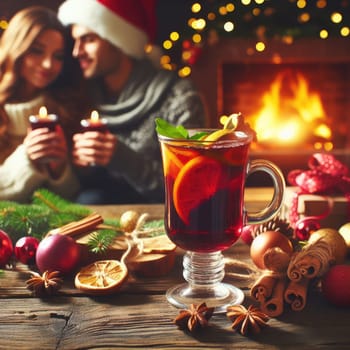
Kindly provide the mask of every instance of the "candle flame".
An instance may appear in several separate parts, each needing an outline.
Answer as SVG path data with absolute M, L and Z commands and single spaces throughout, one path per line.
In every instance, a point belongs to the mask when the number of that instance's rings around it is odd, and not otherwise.
M 99 120 L 99 115 L 97 111 L 95 110 L 94 109 L 91 113 L 91 117 L 90 118 L 92 122 L 95 122 Z
M 43 107 L 40 107 L 39 112 L 39 118 L 46 118 L 47 116 L 47 110 L 45 106 L 41 106 Z

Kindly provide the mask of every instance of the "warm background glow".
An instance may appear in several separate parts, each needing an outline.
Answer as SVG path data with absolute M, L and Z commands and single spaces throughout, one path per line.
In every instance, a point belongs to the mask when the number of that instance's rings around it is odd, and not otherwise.
M 182 1 L 187 18 L 183 27 L 179 26 L 176 30 L 176 38 L 171 32 L 161 40 L 166 56 L 171 58 L 162 65 L 167 69 L 178 70 L 180 76 L 186 76 L 190 71 L 189 67 L 195 64 L 201 56 L 202 49 L 207 45 L 214 45 L 222 38 L 247 38 L 255 40 L 255 45 L 246 51 L 249 56 L 258 55 L 268 50 L 268 43 L 272 40 L 280 41 L 287 45 L 292 45 L 297 39 L 309 37 L 324 40 L 335 37 L 340 38 L 350 37 L 350 0 L 242 0 L 238 1 L 226 0 L 203 0 L 201 1 Z M 186 74 L 183 73 L 186 66 Z

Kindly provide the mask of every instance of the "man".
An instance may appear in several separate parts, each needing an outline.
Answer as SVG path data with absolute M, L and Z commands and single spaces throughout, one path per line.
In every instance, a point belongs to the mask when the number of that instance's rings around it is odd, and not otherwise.
M 205 126 L 206 114 L 202 99 L 189 80 L 178 78 L 175 73 L 157 68 L 145 52 L 145 46 L 155 38 L 155 0 L 66 0 L 59 8 L 58 17 L 66 25 L 71 25 L 71 32 L 75 42 L 73 54 L 79 61 L 84 75 L 91 85 L 93 99 L 100 117 L 107 118 L 110 133 L 90 132 L 76 134 L 73 139 L 74 143 L 73 154 L 74 162 L 85 171 L 82 181 L 85 189 L 77 201 L 84 204 L 153 202 L 163 202 L 163 177 L 160 151 L 155 128 L 155 118 L 159 117 L 175 124 L 181 124 L 187 127 Z

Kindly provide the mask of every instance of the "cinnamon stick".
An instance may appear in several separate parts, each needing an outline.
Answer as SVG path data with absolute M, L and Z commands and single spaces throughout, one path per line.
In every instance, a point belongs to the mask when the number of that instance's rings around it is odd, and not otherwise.
M 290 281 L 285 291 L 284 296 L 285 301 L 290 304 L 292 310 L 295 311 L 300 311 L 304 308 L 306 304 L 308 287 L 310 281 L 311 280 L 307 278 L 303 278 L 297 281 Z
M 317 276 L 319 272 L 321 267 L 321 263 L 320 260 L 312 256 L 306 255 L 302 258 L 296 257 L 295 261 L 292 261 L 290 266 L 288 270 L 288 276 L 291 280 L 296 281 L 300 281 L 304 278 L 313 278 Z
M 280 277 L 277 281 L 277 282 L 273 290 L 273 292 L 270 298 L 260 304 L 261 311 L 262 311 L 271 317 L 276 317 L 282 314 L 283 313 L 284 305 L 284 293 L 287 281 L 286 277 Z
M 320 276 L 329 268 L 329 265 L 333 260 L 331 248 L 329 246 L 326 242 L 320 240 L 312 244 L 309 244 L 306 246 L 299 252 L 292 256 L 290 263 L 288 267 L 287 274 L 290 280 L 299 281 L 305 277 L 309 279 Z
M 272 294 L 276 284 L 278 280 L 278 278 L 274 276 L 270 273 L 263 273 L 257 280 L 254 284 L 251 289 L 251 296 L 261 303 L 265 302 L 268 298 L 270 298 Z
M 99 224 L 103 223 L 103 218 L 98 213 L 93 213 L 80 220 L 72 222 L 55 229 L 50 230 L 45 236 L 49 236 L 54 234 L 67 235 L 73 237 L 77 236 L 77 235 L 93 231 Z
M 267 270 L 273 271 L 277 273 L 286 273 L 288 267 L 290 262 L 291 257 L 279 247 L 274 247 L 268 249 L 263 256 L 264 265 Z

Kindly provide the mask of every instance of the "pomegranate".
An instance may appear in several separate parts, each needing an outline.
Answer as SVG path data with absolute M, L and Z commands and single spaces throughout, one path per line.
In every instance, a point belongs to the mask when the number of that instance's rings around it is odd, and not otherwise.
M 80 247 L 78 243 L 76 243 L 74 239 L 68 236 L 57 234 L 53 234 L 53 235 L 46 237 L 39 243 L 36 254 L 36 264 L 38 268 L 41 273 L 45 272 L 46 270 L 51 271 L 58 271 L 64 274 L 68 274 L 74 271 L 77 266 L 79 262 L 80 256 Z

